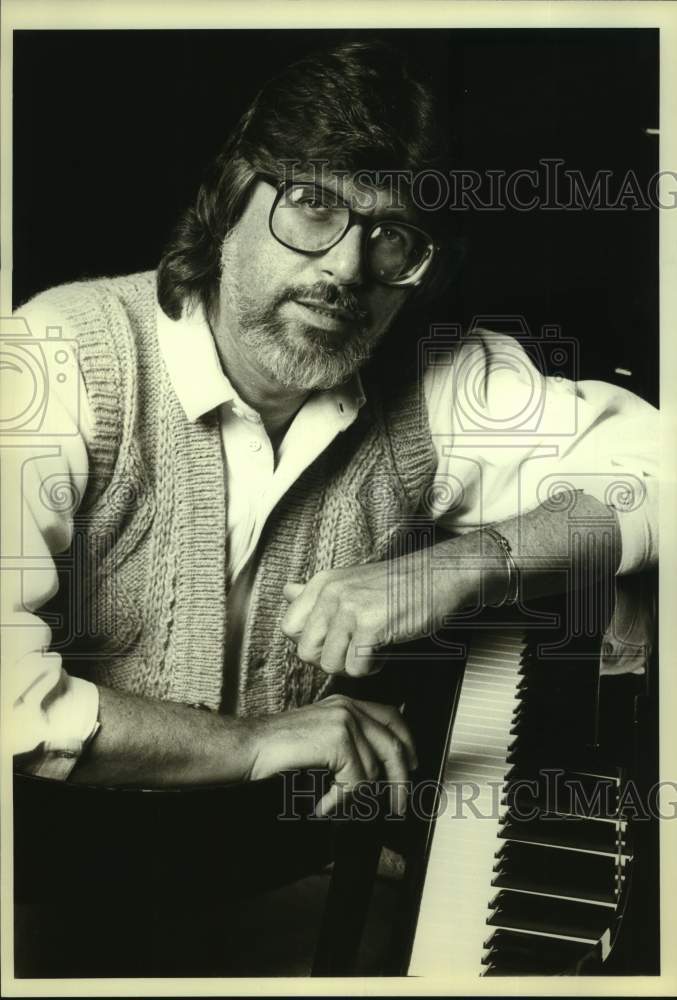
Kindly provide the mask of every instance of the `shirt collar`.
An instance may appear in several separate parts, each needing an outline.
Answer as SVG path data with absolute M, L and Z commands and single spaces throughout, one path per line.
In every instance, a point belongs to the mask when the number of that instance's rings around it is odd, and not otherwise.
M 159 346 L 173 387 L 189 421 L 194 422 L 209 411 L 225 403 L 234 403 L 246 410 L 250 408 L 242 401 L 222 368 L 212 333 L 202 307 L 199 303 L 191 313 L 185 310 L 178 320 L 171 319 L 157 305 L 157 330 Z M 312 395 L 322 395 L 333 401 L 346 423 L 354 420 L 366 399 L 360 374 L 356 373 L 344 385 Z

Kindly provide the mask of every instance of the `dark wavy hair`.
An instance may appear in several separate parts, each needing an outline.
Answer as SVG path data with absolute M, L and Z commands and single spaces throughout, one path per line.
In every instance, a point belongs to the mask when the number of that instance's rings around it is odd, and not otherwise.
M 406 170 L 413 175 L 431 168 L 444 169 L 447 154 L 437 115 L 432 85 L 408 65 L 404 52 L 382 41 L 348 42 L 298 60 L 264 85 L 233 131 L 206 174 L 195 201 L 182 215 L 158 266 L 157 285 L 159 303 L 168 317 L 179 318 L 185 301 L 201 300 L 209 316 L 218 301 L 221 249 L 224 238 L 243 213 L 258 173 L 283 177 L 282 161 L 295 162 L 298 170 L 323 160 L 334 170 Z M 436 266 L 431 268 L 422 287 L 424 296 L 439 293 L 446 282 L 439 257 Z M 428 228 L 436 238 L 440 237 L 440 213 L 431 213 Z

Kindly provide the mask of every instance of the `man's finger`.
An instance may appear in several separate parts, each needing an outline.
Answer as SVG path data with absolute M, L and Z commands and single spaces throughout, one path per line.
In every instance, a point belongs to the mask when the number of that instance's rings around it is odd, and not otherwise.
M 283 595 L 288 602 L 290 603 L 296 599 L 303 591 L 306 584 L 289 582 L 283 586 Z
M 333 618 L 325 636 L 319 665 L 328 674 L 346 672 L 346 656 L 351 639 L 352 623 L 344 615 L 337 613 Z
M 355 714 L 361 716 L 360 723 L 365 736 L 380 762 L 386 778 L 389 782 L 402 783 L 407 781 L 410 769 L 408 748 L 405 743 L 398 738 L 391 729 L 376 721 L 365 713 L 361 713 L 358 708 L 353 708 Z
M 418 765 L 418 760 L 413 738 L 407 725 L 399 712 L 391 706 L 384 705 L 376 702 L 370 702 L 352 698 L 352 704 L 359 710 L 392 732 L 406 747 L 409 767 L 414 770 Z
M 374 662 L 374 654 L 380 648 L 378 644 L 361 640 L 357 636 L 353 636 L 346 650 L 344 671 L 351 676 L 362 677 L 379 672 L 383 666 Z
M 324 585 L 324 581 L 316 575 L 306 585 L 300 584 L 287 583 L 283 589 L 284 596 L 295 594 L 291 599 L 291 603 L 284 616 L 281 626 L 283 633 L 293 639 L 298 639 L 302 633 Z
M 355 739 L 360 724 L 356 722 L 347 728 L 348 740 L 342 741 L 339 755 L 333 765 L 335 782 L 330 789 L 320 800 L 315 809 L 315 814 L 319 816 L 327 815 L 336 808 L 339 802 L 351 794 L 356 785 L 363 781 L 367 780 L 368 775 L 363 765 L 362 758 Z M 375 753 L 368 748 L 365 752 L 365 759 L 369 762 Z M 355 713 L 351 711 L 351 716 L 355 718 Z
M 333 784 L 329 790 L 319 801 L 315 806 L 314 815 L 318 817 L 328 816 L 335 810 L 339 802 L 340 792 L 337 785 Z
M 316 605 L 307 620 L 303 630 L 299 637 L 297 649 L 297 655 L 305 662 L 318 666 L 320 663 L 328 627 L 327 613 Z
M 364 775 L 363 780 L 373 781 L 377 779 L 381 770 L 378 753 L 365 734 L 359 712 L 353 711 L 354 724 L 350 728 L 351 735 L 357 752 L 359 756 L 361 765 Z

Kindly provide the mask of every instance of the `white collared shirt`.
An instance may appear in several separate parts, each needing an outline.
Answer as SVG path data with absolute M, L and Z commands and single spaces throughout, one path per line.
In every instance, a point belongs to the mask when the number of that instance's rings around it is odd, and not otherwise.
M 551 484 L 565 482 L 617 507 L 623 548 L 620 575 L 653 565 L 657 558 L 657 410 L 630 392 L 602 382 L 544 378 L 531 363 L 519 343 L 508 336 L 491 334 L 462 348 L 454 357 L 426 367 L 421 389 L 437 458 L 433 513 L 448 529 L 463 532 L 534 509 L 547 498 Z M 260 416 L 239 397 L 223 370 L 202 309 L 173 322 L 158 307 L 157 337 L 175 392 L 191 422 L 217 407 L 220 418 L 227 494 L 229 659 L 224 665 L 225 707 L 235 710 L 239 649 L 246 618 L 258 543 L 269 514 L 297 478 L 336 437 L 353 423 L 365 398 L 359 375 L 340 388 L 313 393 L 298 411 L 275 454 Z M 41 653 L 50 643 L 50 631 L 35 612 L 54 592 L 56 573 L 52 570 L 17 575 L 17 587 L 10 586 L 11 612 L 22 623 L 21 640 L 4 662 L 11 673 L 14 753 L 44 748 L 32 772 L 53 777 L 67 777 L 82 746 L 95 730 L 99 691 L 92 683 L 66 675 L 57 653 Z M 26 552 L 48 557 L 65 549 L 72 534 L 72 513 L 49 512 L 37 499 L 42 479 L 60 470 L 81 486 L 88 473 L 87 443 L 92 440 L 94 424 L 82 377 L 80 413 L 60 413 L 60 422 L 71 419 L 70 433 L 60 439 L 59 455 L 31 462 L 30 478 L 5 477 L 12 483 L 21 482 Z M 29 305 L 19 311 L 37 337 L 47 326 L 62 326 L 68 342 L 67 322 L 39 305 Z M 643 501 L 629 504 L 609 492 L 614 482 L 637 482 Z
M 359 374 L 341 387 L 314 393 L 297 412 L 275 454 L 260 415 L 240 397 L 222 368 L 211 331 L 201 308 L 175 323 L 158 308 L 157 323 L 158 342 L 173 386 L 188 419 L 193 422 L 217 406 L 219 410 L 227 495 L 228 578 L 227 617 L 229 628 L 224 680 L 224 708 L 236 712 L 239 651 L 249 606 L 249 596 L 255 564 L 253 557 L 267 519 L 277 503 L 303 472 L 339 433 L 351 425 L 365 399 Z
M 297 412 L 275 454 L 260 415 L 241 399 L 222 368 L 210 329 L 201 309 L 197 308 L 193 314 L 177 322 L 170 319 L 158 308 L 157 330 L 160 349 L 174 388 L 188 420 L 194 421 L 214 408 L 219 408 L 228 501 L 229 583 L 234 584 L 251 559 L 267 519 L 277 503 L 301 474 L 326 448 L 337 435 L 351 425 L 364 401 L 362 385 L 358 375 L 339 388 L 314 393 Z

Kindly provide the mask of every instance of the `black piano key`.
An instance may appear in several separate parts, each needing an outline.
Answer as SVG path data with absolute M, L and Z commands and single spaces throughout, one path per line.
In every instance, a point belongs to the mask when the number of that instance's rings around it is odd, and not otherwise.
M 578 684 L 595 676 L 598 668 L 598 655 L 593 659 L 575 660 L 571 659 L 546 662 L 541 655 L 534 653 L 524 658 L 524 665 L 532 672 L 535 677 L 539 677 L 548 682 L 559 685 L 574 682 Z
M 607 774 L 612 774 L 616 763 L 604 752 L 591 746 L 584 738 L 576 746 L 566 742 L 558 747 L 541 741 L 522 739 L 515 736 L 508 745 L 507 764 L 542 769 L 558 767 L 568 770 L 586 771 Z
M 614 819 L 618 814 L 618 785 L 614 778 L 605 778 L 573 772 L 547 774 L 547 769 L 542 769 L 528 777 L 511 777 L 507 785 L 501 802 L 523 816 L 536 809 L 543 812 L 572 816 Z
M 516 776 L 532 777 L 536 774 L 556 768 L 565 771 L 585 773 L 607 777 L 616 778 L 619 772 L 616 761 L 603 750 L 586 745 L 571 746 L 567 745 L 558 748 L 532 747 L 515 737 L 513 743 L 509 749 L 515 759 L 513 763 Z
M 616 899 L 616 878 L 618 867 L 613 858 L 574 851 L 564 851 L 539 845 L 510 842 L 505 844 L 495 865 L 496 874 L 492 882 L 494 887 L 526 890 L 600 902 L 614 903 Z
M 586 741 L 589 739 L 590 728 L 593 720 L 582 715 L 574 716 L 575 706 L 563 708 L 564 715 L 558 719 L 553 711 L 526 712 L 514 725 L 515 734 L 523 737 L 534 736 L 545 739 L 551 743 L 556 737 L 561 740 L 570 736 L 580 738 Z
M 533 675 L 526 671 L 521 674 L 518 684 L 518 689 L 523 692 L 526 699 L 535 702 L 540 699 L 545 703 L 551 703 L 555 698 L 567 704 L 575 704 L 578 699 L 578 695 L 582 695 L 586 700 L 580 704 L 582 708 L 587 703 L 587 698 L 596 691 L 596 684 L 584 679 L 579 680 L 578 685 L 568 684 L 564 686 L 553 682 L 553 675 Z
M 587 880 L 596 887 L 608 885 L 623 868 L 618 858 L 571 849 L 561 849 L 556 846 L 548 846 L 535 843 L 498 839 L 498 847 L 494 856 L 494 869 L 496 873 L 509 871 L 518 872 L 528 869 L 535 870 L 554 868 L 570 874 L 583 871 Z
M 584 693 L 582 703 L 577 699 L 571 699 L 555 691 L 534 691 L 526 684 L 523 688 L 518 688 L 520 693 L 519 702 L 524 710 L 524 715 L 535 719 L 539 717 L 550 718 L 571 724 L 579 722 L 581 717 L 585 719 L 592 714 L 588 704 L 587 697 Z M 576 713 L 560 717 L 559 709 L 564 705 L 568 710 L 574 707 L 577 709 Z
M 486 943 L 487 951 L 481 962 L 486 966 L 485 975 L 504 975 L 533 974 L 550 975 L 565 974 L 575 969 L 578 964 L 590 959 L 591 955 L 599 952 L 598 946 L 588 944 L 521 933 L 497 928 Z
M 544 819 L 522 820 L 509 815 L 507 821 L 499 828 L 498 836 L 503 839 L 543 845 L 614 854 L 618 852 L 619 834 L 616 823 L 589 819 Z
M 551 743 L 555 740 L 579 734 L 585 739 L 591 722 L 580 714 L 576 717 L 557 717 L 552 713 L 537 713 L 531 714 L 526 712 L 512 725 L 511 734 L 524 739 L 537 737 Z
M 533 931 L 594 942 L 598 940 L 613 920 L 614 910 L 594 903 L 584 903 L 530 894 L 523 892 L 502 890 L 489 905 L 493 912 L 487 921 L 488 925 L 527 931 Z
M 578 721 L 581 717 L 587 720 L 592 716 L 593 710 L 589 700 L 593 692 L 580 692 L 581 698 L 574 698 L 556 690 L 540 689 L 534 690 L 530 683 L 524 678 L 519 682 L 518 689 L 520 700 L 526 710 L 525 714 L 536 715 L 540 713 L 557 718 L 558 714 L 558 708 L 564 706 L 568 709 L 575 708 L 577 712 L 567 720 L 570 722 Z
M 620 770 L 614 765 L 610 765 L 607 769 L 596 767 L 588 770 L 565 767 L 561 762 L 562 754 L 560 754 L 558 760 L 543 759 L 533 760 L 525 754 L 520 754 L 520 761 L 512 766 L 510 771 L 506 776 L 506 780 L 534 780 L 545 779 L 547 776 L 546 772 L 560 771 L 557 781 L 586 782 L 592 782 L 596 780 L 602 780 L 618 786 L 620 779 Z

